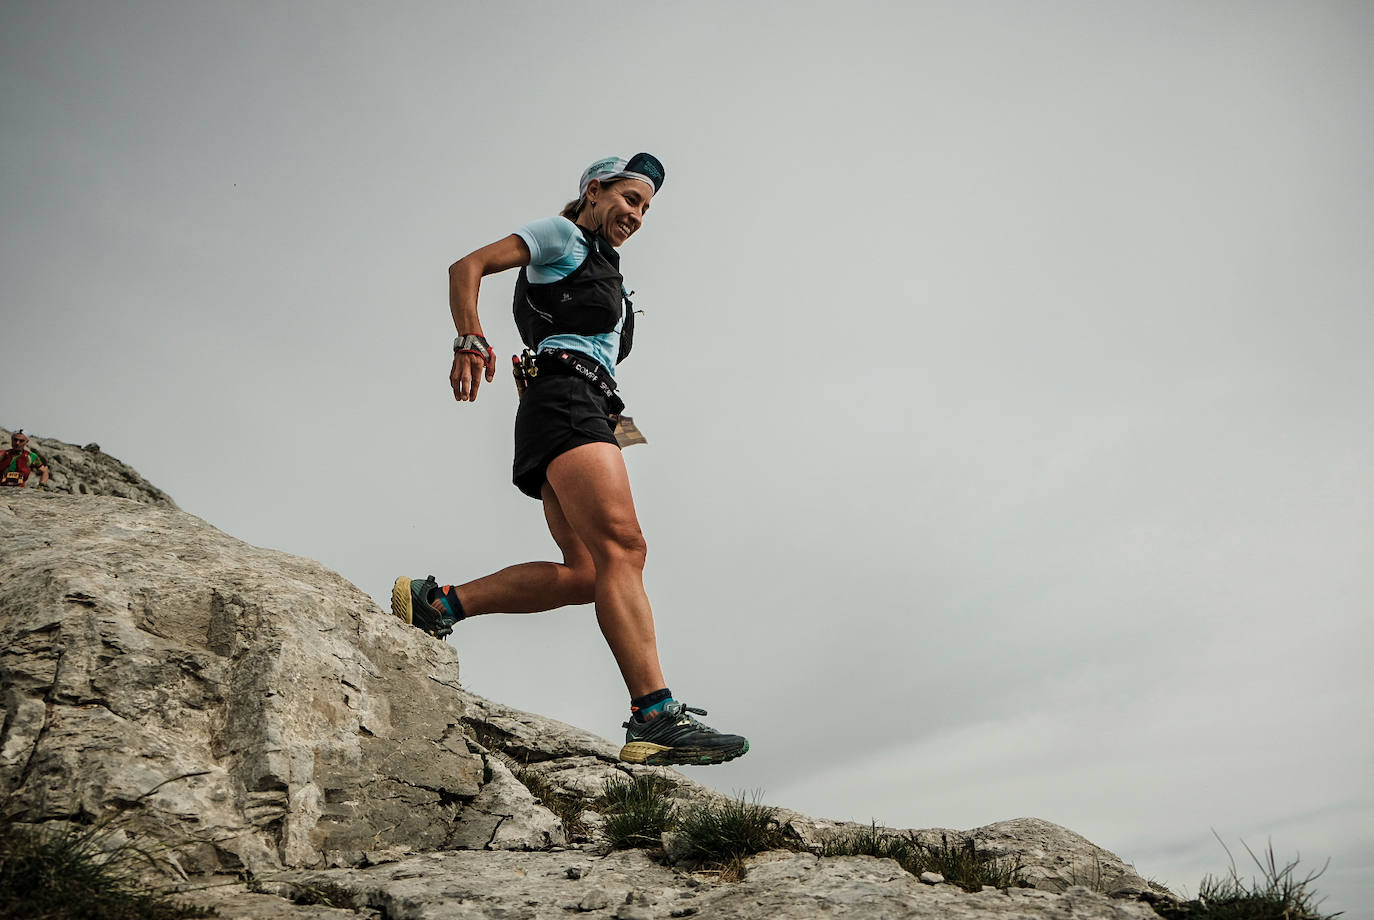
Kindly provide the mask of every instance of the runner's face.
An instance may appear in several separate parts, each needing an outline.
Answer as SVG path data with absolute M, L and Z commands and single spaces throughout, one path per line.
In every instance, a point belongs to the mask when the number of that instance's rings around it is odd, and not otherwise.
M 597 189 L 593 209 L 593 227 L 599 230 L 613 246 L 619 247 L 641 227 L 654 193 L 653 185 L 637 179 L 623 179 Z
M 28 441 L 27 436 L 21 435 L 13 435 L 11 441 L 13 449 L 21 449 L 27 445 Z

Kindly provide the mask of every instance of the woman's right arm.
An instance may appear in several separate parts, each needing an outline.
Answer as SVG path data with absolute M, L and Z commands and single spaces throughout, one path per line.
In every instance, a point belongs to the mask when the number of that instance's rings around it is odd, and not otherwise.
M 480 279 L 485 276 L 528 264 L 531 259 L 529 248 L 520 236 L 513 234 L 471 253 L 454 263 L 449 270 L 450 308 L 455 328 L 459 335 L 483 335 L 478 309 Z M 485 380 L 490 383 L 495 376 L 496 360 L 494 351 L 485 358 L 472 352 L 455 352 L 450 377 L 456 401 L 475 401 L 485 369 Z

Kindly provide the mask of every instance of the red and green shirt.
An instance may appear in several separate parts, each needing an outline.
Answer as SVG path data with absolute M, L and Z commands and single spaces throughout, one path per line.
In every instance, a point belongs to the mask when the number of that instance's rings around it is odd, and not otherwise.
M 31 472 L 47 465 L 46 460 L 34 449 L 21 450 L 10 448 L 0 454 L 0 485 L 25 485 Z

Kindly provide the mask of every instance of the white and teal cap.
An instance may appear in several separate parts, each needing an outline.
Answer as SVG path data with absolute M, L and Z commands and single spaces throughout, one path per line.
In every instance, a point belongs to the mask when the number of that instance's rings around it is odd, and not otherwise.
M 602 158 L 592 163 L 582 174 L 579 185 L 579 197 L 584 196 L 591 180 L 599 180 L 603 182 L 624 178 L 634 178 L 652 185 L 656 194 L 663 184 L 665 173 L 662 163 L 653 155 L 641 152 L 628 159 L 613 157 Z

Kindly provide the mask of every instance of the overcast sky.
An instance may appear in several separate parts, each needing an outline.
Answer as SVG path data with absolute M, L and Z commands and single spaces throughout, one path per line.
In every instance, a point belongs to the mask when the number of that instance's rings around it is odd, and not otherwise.
M 504 371 L 473 406 L 452 402 L 446 266 L 462 255 L 562 206 L 590 160 L 651 150 L 665 162 L 668 180 L 622 262 L 643 314 L 621 388 L 649 443 L 626 453 L 650 552 L 647 580 L 671 688 L 717 726 L 752 738 L 748 758 L 690 774 L 726 792 L 762 790 L 765 800 L 824 817 L 962 829 L 1029 814 L 1069 826 L 1185 894 L 1227 862 L 1213 830 L 1246 862 L 1239 841 L 1330 870 L 1318 887 L 1352 920 L 1374 916 L 1374 741 L 1371 724 L 1374 581 L 1374 360 L 1374 8 L 1365 3 L 807 3 L 646 2 L 618 8 L 565 3 L 155 2 L 2 1 L 0 5 L 0 285 L 6 370 L 0 424 L 78 443 L 98 441 L 196 514 L 241 539 L 322 560 L 383 603 L 397 573 L 457 582 L 554 551 L 538 506 L 508 485 L 515 393 Z M 626 695 L 588 607 L 536 617 L 482 617 L 454 633 L 470 690 L 618 738 Z M 508 311 L 512 275 L 483 285 L 484 328 L 505 356 L 519 345 Z

